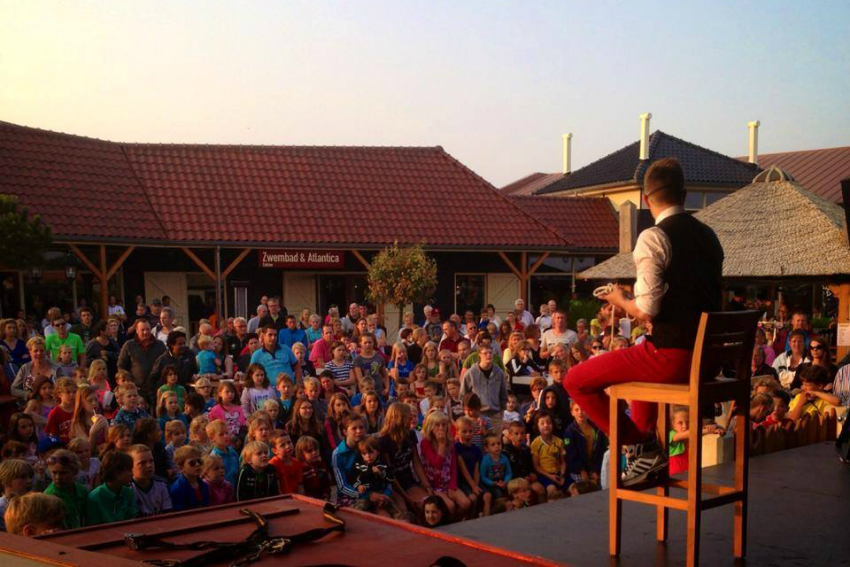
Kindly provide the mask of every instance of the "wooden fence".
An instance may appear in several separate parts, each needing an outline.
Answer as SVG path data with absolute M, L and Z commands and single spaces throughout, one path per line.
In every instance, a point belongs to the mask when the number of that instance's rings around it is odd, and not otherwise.
M 784 427 L 775 426 L 768 429 L 758 428 L 753 431 L 750 452 L 752 456 L 760 455 L 826 441 L 833 441 L 837 438 L 838 423 L 835 409 L 831 408 L 825 415 L 812 416 L 807 419 L 802 419 L 795 423 Z

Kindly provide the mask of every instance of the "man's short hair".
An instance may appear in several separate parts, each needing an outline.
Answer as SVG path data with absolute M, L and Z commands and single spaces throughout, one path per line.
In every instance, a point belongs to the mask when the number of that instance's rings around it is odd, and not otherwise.
M 789 340 L 795 336 L 800 337 L 804 342 L 806 338 L 806 333 L 804 330 L 800 329 L 794 329 L 788 334 L 788 338 Z
M 169 332 L 166 339 L 166 346 L 169 348 L 173 347 L 176 343 L 178 339 L 182 337 L 182 338 L 186 339 L 186 333 L 182 331 L 176 330 L 172 330 L 174 331 Z
M 644 194 L 648 197 L 652 196 L 654 200 L 667 203 L 684 204 L 686 195 L 684 174 L 680 162 L 675 158 L 664 158 L 651 163 L 644 176 Z

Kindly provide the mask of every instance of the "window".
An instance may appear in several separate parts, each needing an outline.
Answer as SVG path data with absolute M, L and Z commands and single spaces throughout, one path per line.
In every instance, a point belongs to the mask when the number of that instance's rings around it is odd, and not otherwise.
M 486 286 L 486 276 L 483 274 L 455 274 L 455 313 L 463 313 L 467 310 L 471 310 L 477 317 L 481 310 L 486 304 L 485 300 Z
M 685 204 L 684 206 L 686 210 L 695 210 L 703 208 L 704 193 L 697 191 L 688 191 L 686 197 Z
M 706 192 L 705 195 L 705 205 L 706 207 L 718 201 L 728 195 L 728 193 Z

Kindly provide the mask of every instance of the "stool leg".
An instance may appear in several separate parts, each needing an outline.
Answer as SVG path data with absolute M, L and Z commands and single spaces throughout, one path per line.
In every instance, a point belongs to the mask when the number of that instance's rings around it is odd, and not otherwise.
M 687 567 L 697 567 L 699 563 L 700 531 L 701 523 L 701 488 L 702 472 L 701 468 L 702 454 L 702 414 L 697 394 L 692 394 L 690 409 L 688 446 L 689 458 L 687 498 L 688 502 L 687 521 L 687 552 L 686 563 Z
M 660 403 L 658 409 L 657 431 L 661 447 L 667 452 L 668 429 L 669 425 L 668 411 L 668 404 Z M 668 535 L 668 508 L 663 505 L 658 505 L 656 510 L 657 520 L 657 541 L 662 542 L 666 542 Z M 657 494 L 664 497 L 669 496 L 669 488 L 666 483 L 661 486 L 657 487 Z
M 611 556 L 619 557 L 621 548 L 621 524 L 622 502 L 619 498 L 618 491 L 620 483 L 620 475 L 619 466 L 621 449 L 619 438 L 619 415 L 618 400 L 617 396 L 610 396 L 609 464 L 609 552 Z
M 743 493 L 741 501 L 734 503 L 734 557 L 739 558 L 744 558 L 746 554 L 747 540 L 748 484 L 749 432 L 750 430 L 747 397 L 743 396 L 735 402 L 738 413 L 735 430 L 735 488 Z

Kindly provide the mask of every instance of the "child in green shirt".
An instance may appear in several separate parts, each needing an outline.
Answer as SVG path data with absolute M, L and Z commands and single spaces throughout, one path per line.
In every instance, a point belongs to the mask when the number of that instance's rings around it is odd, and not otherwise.
M 80 467 L 78 457 L 69 450 L 61 449 L 54 452 L 46 461 L 48 469 L 53 480 L 45 490 L 45 494 L 57 496 L 62 500 L 65 508 L 64 523 L 65 529 L 74 529 L 86 525 L 86 518 L 88 491 L 82 484 L 75 482 Z
M 87 524 L 91 525 L 121 521 L 136 518 L 137 510 L 134 491 L 129 485 L 132 477 L 133 459 L 129 455 L 112 449 L 104 455 L 101 465 L 101 472 L 104 483 L 89 493 L 87 513 Z

